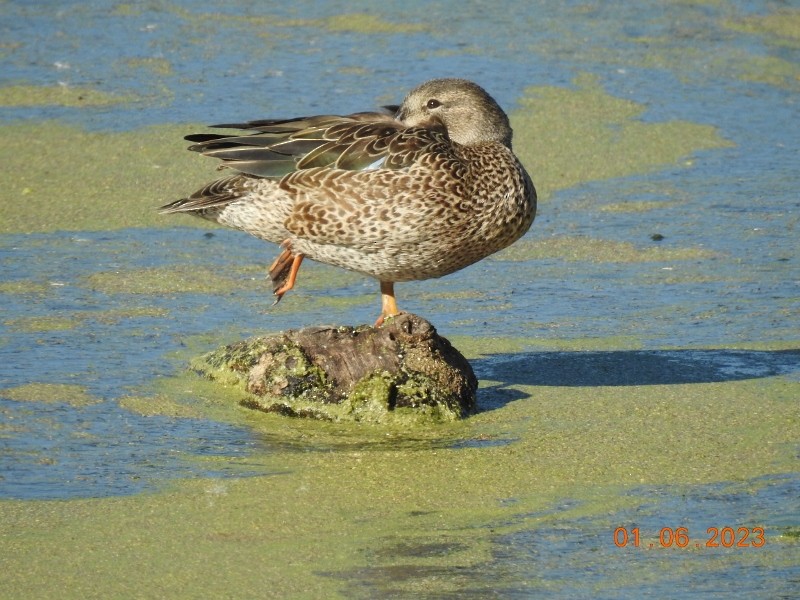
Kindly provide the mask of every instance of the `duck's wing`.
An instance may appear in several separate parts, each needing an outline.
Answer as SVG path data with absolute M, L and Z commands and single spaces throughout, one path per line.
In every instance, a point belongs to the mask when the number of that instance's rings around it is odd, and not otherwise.
M 294 199 L 292 211 L 284 224 L 285 228 L 296 236 L 317 243 L 357 248 L 367 253 L 396 244 L 405 246 L 435 235 L 441 221 L 442 201 L 448 198 L 458 199 L 463 194 L 464 182 L 468 169 L 456 154 L 444 130 L 435 127 L 402 129 L 381 141 L 385 149 L 380 152 L 382 168 L 357 170 L 323 167 L 296 170 L 280 180 L 280 188 Z M 416 164 L 415 170 L 403 168 Z
M 323 115 L 284 120 L 264 120 L 238 124 L 214 125 L 215 128 L 241 129 L 243 133 L 233 135 L 211 134 L 197 134 L 186 136 L 187 141 L 196 142 L 188 149 L 222 160 L 222 165 L 249 175 L 266 178 L 279 179 L 295 171 L 316 168 L 355 170 L 382 168 L 402 168 L 406 161 L 403 155 L 390 155 L 390 142 L 407 127 L 388 114 L 371 112 L 345 116 Z
M 344 116 L 324 115 L 284 120 L 265 120 L 214 126 L 218 128 L 239 129 L 242 133 L 235 135 L 211 134 L 193 134 L 185 138 L 195 143 L 188 149 L 222 160 L 222 165 L 240 173 L 211 183 L 190 196 L 160 207 L 161 213 L 182 212 L 199 212 L 219 208 L 248 196 L 247 181 L 253 178 L 273 179 L 288 193 L 296 199 L 297 228 L 302 230 L 300 215 L 323 214 L 332 209 L 345 219 L 355 219 L 350 209 L 361 214 L 370 202 L 385 198 L 390 194 L 387 173 L 400 171 L 415 163 L 425 154 L 446 151 L 450 144 L 444 127 L 434 122 L 428 128 L 409 128 L 389 114 L 370 112 Z M 336 178 L 345 190 L 340 196 L 332 184 Z M 319 232 L 322 239 L 330 237 Z

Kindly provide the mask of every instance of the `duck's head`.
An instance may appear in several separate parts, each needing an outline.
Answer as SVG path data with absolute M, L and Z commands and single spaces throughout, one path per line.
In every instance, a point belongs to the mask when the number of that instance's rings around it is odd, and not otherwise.
M 396 118 L 408 126 L 430 126 L 438 124 L 445 128 L 451 140 L 459 144 L 468 146 L 485 143 L 498 142 L 511 147 L 512 132 L 508 117 L 495 100 L 482 87 L 465 79 L 445 78 L 431 80 L 410 91 L 397 111 Z

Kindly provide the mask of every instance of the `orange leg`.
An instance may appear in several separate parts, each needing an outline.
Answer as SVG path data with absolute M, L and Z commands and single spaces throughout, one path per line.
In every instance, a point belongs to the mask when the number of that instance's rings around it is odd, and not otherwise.
M 273 281 L 279 279 L 284 270 L 289 266 L 290 262 L 293 258 L 293 255 L 287 246 L 282 246 L 282 250 L 281 252 L 272 263 L 268 269 L 269 276 Z
M 304 256 L 303 254 L 292 255 L 292 261 L 290 266 L 288 275 L 283 285 L 273 292 L 276 297 L 275 305 L 279 302 L 283 295 L 294 287 L 299 269 L 303 260 Z
M 276 297 L 275 304 L 277 304 L 285 293 L 293 288 L 301 264 L 304 257 L 302 254 L 293 254 L 290 240 L 286 240 L 281 245 L 282 250 L 278 256 L 269 267 L 268 273 L 273 285 L 273 293 Z
M 394 293 L 393 282 L 387 282 L 381 281 L 380 285 L 382 304 L 381 314 L 375 323 L 375 327 L 378 327 L 382 325 L 386 317 L 390 317 L 399 314 Z

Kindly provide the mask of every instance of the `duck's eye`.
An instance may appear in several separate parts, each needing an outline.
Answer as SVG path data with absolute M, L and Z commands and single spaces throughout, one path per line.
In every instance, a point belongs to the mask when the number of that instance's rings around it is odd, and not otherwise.
M 427 103 L 427 108 L 429 109 L 433 109 L 437 108 L 441 106 L 441 102 L 436 99 L 430 99 Z

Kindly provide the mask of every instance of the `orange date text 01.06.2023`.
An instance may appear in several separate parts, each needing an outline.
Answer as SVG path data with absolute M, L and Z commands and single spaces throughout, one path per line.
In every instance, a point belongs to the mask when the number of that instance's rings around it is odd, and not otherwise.
M 645 543 L 640 536 L 640 529 L 636 527 L 631 528 L 619 527 L 614 530 L 613 539 L 615 546 L 622 548 L 630 546 L 638 548 L 643 547 L 652 548 L 659 547 L 663 548 L 672 547 L 682 548 L 690 546 L 712 548 L 756 548 L 763 547 L 766 542 L 763 527 L 721 527 L 709 527 L 706 531 L 706 535 L 700 540 L 692 539 L 688 529 L 684 527 L 671 528 L 663 527 L 659 532 L 657 542 Z

